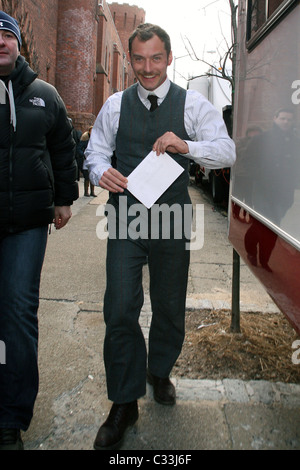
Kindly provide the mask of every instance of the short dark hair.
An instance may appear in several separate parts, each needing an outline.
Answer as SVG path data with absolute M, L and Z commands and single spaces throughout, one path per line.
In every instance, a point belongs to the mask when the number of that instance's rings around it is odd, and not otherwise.
M 277 118 L 280 115 L 278 114 L 285 112 L 283 113 L 293 114 L 291 115 L 295 116 L 295 111 L 294 109 L 289 107 L 284 107 L 286 108 L 281 108 L 279 109 L 275 112 L 275 116 L 273 116 Z
M 169 36 L 167 32 L 160 27 L 149 23 L 145 23 L 138 26 L 131 35 L 129 39 L 129 52 L 131 56 L 132 44 L 133 40 L 137 37 L 141 41 L 145 42 L 151 39 L 156 34 L 161 40 L 164 43 L 167 54 L 167 57 L 169 57 L 171 50 L 171 41 Z

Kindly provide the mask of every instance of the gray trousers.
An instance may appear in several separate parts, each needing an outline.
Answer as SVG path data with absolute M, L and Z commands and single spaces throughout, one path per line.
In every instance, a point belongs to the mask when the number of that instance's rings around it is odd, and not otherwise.
M 152 373 L 159 377 L 168 377 L 181 351 L 185 332 L 185 305 L 190 254 L 186 247 L 186 238 L 181 239 L 136 240 L 128 239 L 109 239 L 107 249 L 107 284 L 104 302 L 104 317 L 106 325 L 106 333 L 104 345 L 104 358 L 106 371 L 108 398 L 115 403 L 128 403 L 146 394 L 146 371 L 147 365 Z M 144 299 L 142 280 L 142 271 L 146 260 L 148 260 L 150 279 L 150 294 L 152 310 L 152 320 L 149 334 L 148 359 L 145 341 L 139 322 L 139 318 Z

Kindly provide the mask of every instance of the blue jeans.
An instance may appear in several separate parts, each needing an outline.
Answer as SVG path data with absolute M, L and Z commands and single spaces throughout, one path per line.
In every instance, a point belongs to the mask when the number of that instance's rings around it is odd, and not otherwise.
M 38 343 L 38 321 L 37 314 L 39 303 L 39 295 L 40 279 L 47 241 L 47 226 L 9 235 L 0 241 L 0 339 L 5 345 L 5 363 L 0 364 L 0 428 L 16 428 L 27 431 L 32 418 L 34 405 L 38 390 L 38 363 L 37 359 Z

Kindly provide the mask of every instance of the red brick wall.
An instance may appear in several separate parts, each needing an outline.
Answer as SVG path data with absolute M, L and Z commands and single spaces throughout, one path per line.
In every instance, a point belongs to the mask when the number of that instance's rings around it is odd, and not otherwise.
M 57 30 L 57 22 L 58 0 L 35 1 L 33 0 L 0 0 L 0 8 L 18 20 L 22 37 L 23 47 L 21 52 L 34 70 L 39 73 L 39 78 L 43 79 L 55 85 L 56 60 Z
M 97 19 L 97 5 L 95 0 L 59 0 L 58 7 L 57 54 L 56 85 L 63 98 L 70 115 L 78 123 L 79 113 L 89 126 L 93 119 L 94 107 L 94 82 L 96 71 Z M 85 121 L 79 124 L 85 124 Z
M 119 35 L 112 18 L 109 7 L 104 1 L 103 3 L 103 7 L 100 7 L 99 17 L 98 36 L 97 68 L 97 73 L 95 99 L 95 110 L 97 114 L 106 100 L 111 94 L 124 89 L 128 70 L 128 62 L 125 56 L 124 59 L 124 50 Z
M 124 4 L 120 4 L 116 2 L 108 4 L 115 24 L 118 31 L 124 49 L 127 54 L 128 48 L 128 40 L 131 34 L 135 29 L 138 25 L 145 22 L 145 10 L 139 7 L 135 6 L 131 6 L 125 3 Z
M 135 27 L 145 20 L 145 13 L 143 9 L 126 4 L 120 5 L 116 3 L 108 4 L 103 0 L 101 7 L 96 0 L 0 0 L 0 8 L 15 18 L 19 21 L 23 44 L 21 52 L 34 70 L 38 73 L 40 78 L 54 85 L 62 97 L 76 128 L 85 131 L 94 121 L 103 104 L 111 94 L 124 89 L 134 83 L 134 77 L 125 54 L 128 48 L 128 38 Z
M 131 6 L 125 3 L 121 4 L 114 2 L 108 5 L 110 9 L 113 20 L 115 24 L 121 40 L 123 48 L 127 55 L 128 49 L 128 40 L 131 34 L 139 24 L 145 23 L 145 10 L 139 7 L 135 6 Z M 128 70 L 129 75 L 128 80 L 128 84 L 131 85 L 134 81 L 134 74 L 129 63 Z

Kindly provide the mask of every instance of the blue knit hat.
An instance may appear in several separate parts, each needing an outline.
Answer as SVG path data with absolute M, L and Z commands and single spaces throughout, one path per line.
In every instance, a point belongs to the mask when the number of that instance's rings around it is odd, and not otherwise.
M 21 49 L 22 41 L 20 31 L 18 24 L 18 22 L 13 18 L 4 12 L 0 10 L 0 30 L 6 30 L 12 32 L 17 38 L 19 45 L 19 49 Z

